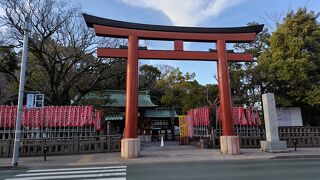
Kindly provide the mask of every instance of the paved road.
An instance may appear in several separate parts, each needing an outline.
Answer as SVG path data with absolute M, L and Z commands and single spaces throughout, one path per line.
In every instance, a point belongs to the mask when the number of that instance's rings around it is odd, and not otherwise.
M 267 180 L 302 180 L 311 179 L 313 180 L 320 179 L 320 160 L 245 160 L 247 161 L 239 160 L 237 161 L 224 161 L 188 163 L 188 164 L 181 163 L 177 164 L 168 164 L 152 165 L 145 166 L 141 165 L 133 166 L 128 168 L 128 180 L 145 180 L 149 179 L 156 180 L 193 180 L 197 179 L 202 180 L 246 180 L 250 179 Z
M 151 164 L 140 164 L 124 166 L 89 167 L 73 168 L 68 167 L 56 169 L 34 169 L 24 170 L 22 169 L 10 171 L 11 175 L 6 171 L 0 170 L 0 179 L 4 179 L 7 178 L 11 180 L 15 179 L 19 180 L 26 179 L 50 179 L 95 179 L 118 180 L 173 180 L 246 180 L 250 179 L 267 180 L 315 180 L 320 179 L 320 159 L 291 159 L 289 160 L 237 160 L 202 162 L 171 163 Z

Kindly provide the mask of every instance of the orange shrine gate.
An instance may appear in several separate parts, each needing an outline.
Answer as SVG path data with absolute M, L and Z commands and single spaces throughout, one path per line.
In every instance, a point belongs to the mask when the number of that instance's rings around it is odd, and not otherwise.
M 223 136 L 220 137 L 221 147 L 221 152 L 227 154 L 240 154 L 239 137 L 235 133 L 233 125 L 230 87 L 229 83 L 228 62 L 250 62 L 253 58 L 252 54 L 230 52 L 226 50 L 226 43 L 248 43 L 254 41 L 257 34 L 262 31 L 263 25 L 250 26 L 244 27 L 220 28 L 190 27 L 180 27 L 142 24 L 119 21 L 83 14 L 84 18 L 88 27 L 93 28 L 97 36 L 124 38 L 128 39 L 128 49 L 112 48 L 98 48 L 97 53 L 98 57 L 107 58 L 127 58 L 126 100 L 125 127 L 124 137 L 121 142 L 121 156 L 124 158 L 135 158 L 139 156 L 140 152 L 140 141 L 137 137 L 138 122 L 138 59 L 145 59 L 179 60 L 204 61 L 217 61 L 218 65 L 218 82 L 221 112 L 222 126 Z M 138 44 L 139 40 L 165 40 L 174 42 L 174 50 L 153 50 L 139 49 Z M 183 42 L 205 42 L 216 43 L 216 50 L 208 52 L 192 51 L 184 51 Z

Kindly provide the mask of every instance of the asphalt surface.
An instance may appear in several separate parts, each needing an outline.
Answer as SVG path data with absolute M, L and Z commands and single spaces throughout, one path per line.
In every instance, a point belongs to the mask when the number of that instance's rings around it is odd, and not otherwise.
M 57 171 L 57 175 L 54 172 L 52 176 L 56 176 L 61 179 L 68 179 L 68 177 L 72 179 L 81 179 L 79 174 L 83 173 L 89 176 L 85 179 L 101 179 L 120 180 L 128 179 L 129 180 L 201 180 L 246 180 L 250 179 L 269 180 L 315 180 L 320 179 L 320 159 L 273 159 L 271 160 L 233 160 L 204 162 L 164 163 L 142 164 L 134 164 L 123 167 L 115 167 L 110 166 L 104 167 L 81 167 L 77 168 L 63 167 L 57 167 L 62 169 Z M 36 174 L 39 169 L 0 169 L 0 179 L 12 178 L 29 179 L 33 179 L 33 177 L 40 179 L 42 178 L 41 174 Z M 48 172 L 52 174 L 52 169 L 44 169 L 40 172 L 48 176 Z M 89 178 L 92 177 L 86 172 L 95 173 L 93 178 Z M 121 176 L 116 173 L 110 172 L 114 170 L 119 173 L 120 171 Z M 45 176 L 43 179 L 47 179 Z M 108 173 L 111 174 L 109 177 Z
M 141 165 L 128 167 L 128 180 L 145 180 L 149 179 L 156 180 L 193 180 L 197 179 L 202 180 L 246 180 L 250 179 L 269 180 L 304 180 L 311 179 L 313 180 L 320 179 L 320 160 L 314 159 L 302 159 L 296 160 L 290 159 L 292 160 L 247 160 L 227 161 L 187 163 L 150 165 L 146 166 Z
M 22 168 L 14 168 L 16 169 L 8 168 L 0 168 L 0 178 L 1 180 L 12 177 L 20 173 L 22 173 L 26 171 L 28 169 Z

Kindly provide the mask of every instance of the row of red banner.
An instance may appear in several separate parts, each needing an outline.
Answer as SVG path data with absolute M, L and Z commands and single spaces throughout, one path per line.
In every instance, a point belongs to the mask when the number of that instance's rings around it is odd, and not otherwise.
M 205 107 L 201 107 L 189 110 L 187 113 L 188 116 L 190 116 L 193 122 L 193 126 L 208 126 L 209 124 L 210 111 L 210 107 L 208 106 L 203 106 Z
M 251 108 L 235 107 L 233 107 L 233 117 L 234 125 L 251 126 L 256 125 L 260 126 L 262 125 L 258 110 L 255 110 Z M 210 113 L 210 107 L 208 106 L 192 109 L 187 112 L 187 115 L 191 118 L 193 122 L 193 126 L 207 126 L 209 125 Z M 219 124 L 221 123 L 221 118 L 220 107 L 216 108 L 216 123 Z
M 246 109 L 242 107 L 233 107 L 233 117 L 234 125 L 249 126 L 257 125 L 260 126 L 262 125 L 258 110 L 255 110 L 251 108 L 246 108 Z M 221 123 L 221 117 L 220 108 L 216 108 L 216 123 L 219 124 Z
M 23 111 L 22 120 L 22 126 L 25 127 L 73 127 L 94 126 L 97 130 L 101 130 L 101 120 L 104 113 L 100 110 L 94 110 L 92 106 L 47 106 L 49 107 L 28 109 L 24 107 Z M 12 128 L 16 126 L 15 125 L 17 114 L 17 106 L 0 106 L 0 127 L 8 128 Z

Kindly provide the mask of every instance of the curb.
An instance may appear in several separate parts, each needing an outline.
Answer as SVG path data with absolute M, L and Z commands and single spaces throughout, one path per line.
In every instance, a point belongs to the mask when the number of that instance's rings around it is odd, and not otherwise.
M 319 159 L 320 157 L 320 155 L 294 155 L 292 156 L 278 156 L 270 158 L 271 159 Z
M 16 167 L 8 166 L 0 166 L 0 170 L 16 170 L 29 169 L 27 167 L 21 166 Z

